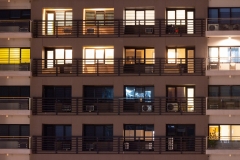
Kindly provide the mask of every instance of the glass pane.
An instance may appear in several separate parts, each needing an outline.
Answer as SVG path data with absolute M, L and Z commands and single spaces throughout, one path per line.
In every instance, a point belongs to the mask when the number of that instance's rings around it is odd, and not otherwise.
M 135 25 L 135 10 L 126 10 L 126 25 Z
M 177 87 L 177 97 L 186 97 L 185 87 Z
M 30 63 L 30 49 L 21 49 L 21 63 Z
M 134 64 L 135 62 L 135 49 L 126 49 L 126 64 Z
M 133 97 L 138 98 L 144 98 L 144 88 L 142 87 L 136 87 L 135 90 L 135 96 Z
M 211 126 L 213 125 L 209 126 L 209 139 L 213 140 L 217 140 L 219 137 L 219 127 L 217 126 Z
M 175 11 L 167 11 L 167 15 L 168 23 L 167 21 L 168 25 L 175 25 Z
M 136 25 L 144 25 L 144 11 L 136 11 Z
M 194 12 L 192 11 L 187 11 L 187 33 L 189 34 L 193 34 L 194 32 L 194 19 L 193 21 L 194 17 Z
M 167 57 L 168 59 L 168 63 L 176 63 L 176 56 L 175 49 L 168 49 L 168 53 Z
M 66 64 L 72 64 L 72 50 L 71 49 L 67 50 L 69 49 L 65 50 L 65 60 L 66 58 L 65 63 Z
M 95 49 L 86 49 L 85 52 L 85 57 L 86 59 L 85 64 L 94 64 L 94 60 L 90 60 L 93 59 L 95 59 Z
M 232 140 L 240 140 L 240 125 L 233 125 L 231 126 L 232 128 L 231 132 L 232 134 Z
M 209 86 L 208 91 L 208 96 L 211 97 L 218 97 L 219 95 L 219 87 L 217 86 Z
M 103 25 L 104 23 L 104 11 L 96 11 L 96 20 L 99 20 L 96 22 L 100 25 Z
M 212 47 L 210 48 L 209 49 L 209 59 L 210 57 L 209 61 L 212 62 L 218 62 L 218 48 L 216 47 Z
M 57 125 L 55 128 L 55 136 L 61 138 L 64 136 L 64 126 Z
M 19 125 L 9 125 L 9 136 L 20 136 L 19 133 L 20 135 Z
M 180 64 L 185 64 L 186 62 L 185 57 L 186 59 L 186 49 L 184 48 L 177 48 L 177 63 Z
M 218 21 L 222 24 L 230 24 L 230 8 L 220 8 L 219 11 L 219 18 L 222 18 Z
M 140 140 L 138 139 L 143 140 L 144 140 L 144 130 L 136 130 L 136 140 Z
M 209 9 L 208 13 L 209 15 L 210 20 L 209 21 L 208 23 L 211 24 L 217 24 L 218 22 L 218 16 L 219 18 L 218 13 L 218 9 Z
M 9 136 L 8 129 L 8 125 L 0 125 L 0 136 Z
M 220 140 L 230 140 L 230 134 L 231 136 L 230 131 L 230 125 L 220 125 Z
M 169 95 L 167 95 L 169 99 L 174 98 L 175 98 L 176 95 L 175 94 L 176 90 L 175 92 L 175 87 L 169 87 L 167 88 L 168 94 Z
M 10 57 L 9 52 L 10 49 L 8 48 L 0 48 L 0 58 L 1 56 L 0 60 L 0 64 L 8 64 L 9 62 L 9 55 Z
M 47 13 L 47 28 L 46 26 L 47 30 L 47 34 L 49 35 L 53 35 L 54 33 L 54 13 Z
M 52 51 L 47 51 L 47 68 L 52 68 L 54 63 L 53 62 L 53 58 L 54 52 Z
M 29 126 L 25 125 L 21 126 L 19 127 L 21 127 L 21 131 L 20 136 L 29 136 L 30 134 Z
M 154 131 L 145 131 L 145 141 L 153 141 L 154 133 Z
M 144 63 L 144 49 L 140 50 L 136 50 L 136 63 Z
M 146 52 L 145 55 L 146 56 L 145 59 L 146 59 L 145 62 L 147 64 L 154 64 L 155 62 L 154 57 L 155 59 L 155 50 L 153 49 L 146 49 L 145 52 Z
M 230 93 L 230 86 L 220 86 L 220 96 L 223 97 L 230 97 L 231 96 Z
M 72 26 L 72 12 L 71 11 L 67 11 L 66 13 L 65 11 L 66 17 L 65 21 L 66 19 L 66 26 Z
M 220 62 L 229 62 L 230 52 L 230 48 L 228 47 L 219 47 L 219 52 Z
M 104 130 L 103 126 L 96 126 L 95 129 L 96 129 L 95 133 L 96 131 L 96 136 L 99 137 L 103 137 L 104 135 Z
M 104 49 L 97 49 L 96 52 L 96 63 L 103 63 L 104 61 Z
M 126 98 L 134 98 L 135 96 L 135 87 L 127 87 L 125 88 L 125 92 L 126 96 L 125 94 Z
M 114 55 L 114 49 L 105 49 L 105 57 L 106 61 L 105 59 L 105 64 L 114 64 L 114 59 L 113 61 Z
M 145 13 L 145 18 L 146 22 L 145 20 L 145 25 L 154 25 L 155 23 L 154 24 L 155 15 L 155 11 L 153 10 L 146 10 Z
M 134 141 L 134 130 L 125 130 L 125 141 Z
M 10 64 L 19 64 L 20 62 L 20 48 L 10 48 Z
M 231 62 L 235 62 L 239 63 L 240 61 L 240 47 L 231 47 Z
M 64 49 L 55 49 L 55 56 L 56 64 L 64 64 Z
M 154 87 L 145 87 L 145 99 L 150 99 L 154 97 Z
M 232 86 L 232 96 L 240 97 L 240 86 Z
M 185 25 L 185 18 L 186 18 L 185 14 L 185 10 L 176 10 L 176 25 Z

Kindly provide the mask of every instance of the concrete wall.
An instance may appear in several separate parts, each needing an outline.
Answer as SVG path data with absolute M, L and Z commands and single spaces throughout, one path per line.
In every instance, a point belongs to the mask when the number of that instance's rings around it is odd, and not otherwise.
M 240 1 L 238 0 L 209 0 L 209 7 L 239 7 L 240 5 Z

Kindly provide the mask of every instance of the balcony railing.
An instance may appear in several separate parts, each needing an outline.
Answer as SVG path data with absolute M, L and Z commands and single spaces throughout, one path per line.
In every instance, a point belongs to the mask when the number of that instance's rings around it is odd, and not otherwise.
M 5 98 L 1 97 L 0 100 L 0 110 L 29 110 L 30 108 L 30 98 L 26 98 L 14 97 L 7 97 Z
M 201 37 L 205 36 L 205 19 L 179 20 L 175 20 L 158 19 L 154 20 L 100 20 L 96 21 L 92 20 L 91 21 L 83 20 L 72 20 L 68 21 L 60 20 L 51 21 L 39 20 L 33 20 L 33 37 L 37 38 L 44 37 L 70 37 L 74 38 L 87 37 L 132 37 L 159 37 L 172 36 L 177 37 L 184 36 L 197 37 L 201 36 Z
M 235 31 L 240 30 L 240 19 L 238 18 L 211 18 L 207 19 L 207 30 L 210 31 Z
M 0 32 L 30 32 L 30 20 L 0 20 Z
M 229 70 L 240 70 L 240 57 L 223 57 L 219 58 L 215 57 L 212 57 L 207 59 L 207 67 L 208 65 L 207 69 L 210 70 L 222 70 L 220 71 Z
M 0 58 L 0 71 L 30 71 L 30 59 L 22 59 L 24 58 L 19 59 L 15 59 L 11 58 L 12 59 L 6 59 Z
M 240 98 L 238 97 L 208 97 L 207 100 L 207 109 L 212 110 L 240 110 Z
M 53 154 L 67 154 L 71 153 L 78 154 L 82 154 L 86 153 L 91 154 L 97 153 L 122 154 L 129 154 L 127 153 L 134 154 L 148 154 L 150 153 L 157 154 L 205 154 L 206 138 L 201 136 L 195 137 L 168 137 L 164 136 L 158 137 L 151 137 L 152 140 L 145 140 L 141 140 L 145 137 L 118 137 L 114 136 L 110 137 L 83 137 L 79 136 L 63 137 L 56 137 L 36 136 L 32 136 L 32 154 L 47 154 L 45 153 Z M 125 140 L 130 138 L 134 141 L 127 141 Z
M 146 59 L 124 59 L 116 58 L 114 59 L 60 59 L 56 60 L 50 59 L 33 59 L 32 64 L 32 75 L 35 76 L 104 76 L 115 75 L 115 76 L 138 75 L 142 75 L 147 76 L 145 75 L 162 76 L 172 75 L 183 76 L 205 76 L 205 58 L 187 58 L 189 59 L 182 58 L 168 59 L 164 58 Z
M 116 98 L 111 99 L 93 98 L 50 98 L 34 97 L 32 103 L 32 111 L 33 115 L 44 115 L 48 114 L 53 115 L 80 115 L 84 114 L 101 115 L 107 114 L 118 115 L 144 115 L 148 114 L 159 115 L 166 115 L 170 114 L 179 115 L 204 115 L 206 111 L 206 97 L 183 98 L 179 97 L 173 98 L 161 97 L 157 97 L 150 99 L 138 99 Z
M 0 149 L 29 149 L 30 147 L 30 137 L 24 136 L 0 136 Z
M 218 149 L 225 150 L 223 149 L 228 150 L 237 150 L 235 149 L 239 150 L 240 148 L 240 137 L 238 136 L 221 136 L 216 139 L 211 139 L 209 136 L 208 139 L 207 149 Z

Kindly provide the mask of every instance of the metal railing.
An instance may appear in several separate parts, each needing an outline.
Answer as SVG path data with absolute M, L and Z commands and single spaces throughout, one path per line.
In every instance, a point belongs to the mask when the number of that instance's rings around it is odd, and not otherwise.
M 222 58 L 214 57 L 211 57 L 207 58 L 207 70 L 240 70 L 240 57 L 220 57 Z
M 151 99 L 139 99 L 117 98 L 110 99 L 94 98 L 84 98 L 80 97 L 64 98 L 53 98 L 33 97 L 32 100 L 32 111 L 33 115 L 49 114 L 52 115 L 80 115 L 84 114 L 99 115 L 109 114 L 118 115 L 144 115 L 148 114 L 159 115 L 166 115 L 170 114 L 179 115 L 205 115 L 206 109 L 206 97 L 183 98 L 179 97 L 175 98 L 160 97 L 156 97 Z
M 169 59 L 165 58 L 145 59 L 130 59 L 116 58 L 114 59 L 56 59 L 33 59 L 32 64 L 32 75 L 35 76 L 105 76 L 113 75 L 115 76 L 138 75 L 144 75 L 163 76 L 167 75 L 188 76 L 194 75 L 195 76 L 205 76 L 205 67 L 206 67 L 204 58 L 189 58 L 187 59 L 183 58 Z
M 82 37 L 128 37 L 154 37 L 177 36 L 179 37 L 184 36 L 197 37 L 201 37 L 205 36 L 205 25 L 206 21 L 205 19 L 177 20 L 156 19 L 154 20 L 100 20 L 96 21 L 92 20 L 56 20 L 54 21 L 36 20 L 33 21 L 33 38 L 48 37 Z
M 34 136 L 32 138 L 32 154 L 47 154 L 45 153 L 53 154 L 82 154 L 86 153 L 91 154 L 97 153 L 114 154 L 129 154 L 127 153 L 134 154 L 172 154 L 204 154 L 206 145 L 206 138 L 202 136 L 194 137 L 175 137 L 159 136 L 151 137 L 152 141 L 140 140 L 145 137 L 121 137 L 117 136 L 107 137 L 85 137 L 81 136 L 61 137 Z M 126 141 L 127 138 L 132 138 L 134 141 Z
M 31 148 L 30 145 L 31 144 L 30 141 L 31 141 L 30 137 L 26 136 L 0 136 L 0 149 L 27 149 Z
M 236 110 L 240 110 L 240 97 L 208 97 L 207 100 L 207 109 L 212 110 L 229 110 L 231 109 Z
M 30 110 L 30 102 L 31 102 L 30 98 L 14 97 L 1 97 L 0 100 L 0 110 Z
M 31 22 L 30 20 L 0 20 L 0 32 L 30 32 L 30 28 Z
M 207 143 L 207 149 L 211 149 L 215 150 L 213 149 L 230 150 L 228 149 L 239 150 L 240 148 L 240 137 L 238 136 L 220 136 L 215 139 L 211 139 L 210 137 L 207 138 L 208 142 Z
M 232 30 L 237 31 L 235 30 L 240 30 L 240 18 L 208 18 L 207 21 L 207 31 L 227 31 Z

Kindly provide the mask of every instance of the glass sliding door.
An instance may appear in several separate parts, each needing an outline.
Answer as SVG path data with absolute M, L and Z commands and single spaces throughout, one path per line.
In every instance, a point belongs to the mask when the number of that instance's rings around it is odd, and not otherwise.
M 46 34 L 49 35 L 54 35 L 54 32 L 55 28 L 54 30 L 55 23 L 54 25 L 55 21 L 55 13 L 53 12 L 47 12 L 46 15 Z

